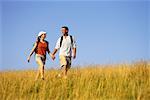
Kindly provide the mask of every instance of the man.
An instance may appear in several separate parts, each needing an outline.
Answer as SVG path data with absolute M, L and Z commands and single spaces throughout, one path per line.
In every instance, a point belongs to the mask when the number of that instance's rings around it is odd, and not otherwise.
M 52 53 L 54 57 L 55 60 L 55 54 L 56 54 L 58 50 L 60 50 L 59 53 L 60 64 L 62 71 L 62 73 L 58 75 L 59 77 L 64 76 L 62 77 L 67 78 L 67 72 L 68 70 L 71 66 L 71 58 L 73 57 L 74 60 L 76 57 L 76 44 L 75 40 L 72 36 L 68 34 L 69 30 L 70 29 L 66 26 L 63 26 L 61 29 L 61 31 L 63 35 L 64 36 L 62 36 L 58 39 L 53 53 Z

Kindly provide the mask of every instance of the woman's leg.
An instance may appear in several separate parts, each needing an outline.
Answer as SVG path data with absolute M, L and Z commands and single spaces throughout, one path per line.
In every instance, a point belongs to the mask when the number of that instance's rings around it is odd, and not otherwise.
M 41 79 L 44 79 L 44 66 L 41 60 L 40 63 L 40 67 L 39 65 L 40 71 Z
M 44 70 L 46 58 L 47 57 L 43 57 L 42 59 L 41 57 L 42 64 L 41 68 L 42 66 L 42 72 L 41 77 L 44 81 Z
M 39 78 L 40 72 L 39 65 L 38 68 L 36 77 L 35 81 L 36 80 Z
M 43 80 L 44 78 L 44 65 L 42 60 L 41 57 L 37 57 L 36 60 L 36 61 L 38 65 L 38 72 L 36 78 L 36 80 L 39 76 L 40 75 Z

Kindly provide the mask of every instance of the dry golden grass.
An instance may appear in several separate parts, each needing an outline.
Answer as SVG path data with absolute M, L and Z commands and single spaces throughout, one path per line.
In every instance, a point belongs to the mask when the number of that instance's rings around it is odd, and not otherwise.
M 13 100 L 17 99 L 30 100 L 64 100 L 150 100 L 150 66 L 144 62 L 139 62 L 141 63 L 129 64 L 112 65 L 102 66 L 99 65 L 95 66 L 93 65 L 80 68 L 81 67 L 71 69 L 68 74 L 68 78 L 66 80 L 64 79 L 54 77 L 58 74 L 59 70 L 46 70 L 45 75 L 46 79 L 44 81 L 42 80 L 34 81 L 36 74 L 36 72 L 31 70 L 27 71 L 14 71 L 0 72 L 0 96 L 1 100 Z

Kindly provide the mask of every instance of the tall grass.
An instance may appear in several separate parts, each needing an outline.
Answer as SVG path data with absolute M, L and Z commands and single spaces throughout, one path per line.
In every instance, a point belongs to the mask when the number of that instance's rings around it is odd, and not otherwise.
M 54 77 L 58 74 L 59 70 L 46 70 L 45 74 L 45 78 L 46 78 L 44 81 L 39 79 L 38 81 L 33 81 L 35 80 L 36 72 L 31 70 L 27 71 L 16 71 L 0 72 L 0 96 L 1 100 L 15 100 L 13 99 L 36 100 L 150 100 L 150 67 L 145 63 L 140 62 L 142 63 L 130 64 L 111 65 L 105 66 L 94 66 L 94 65 L 86 67 L 78 68 L 73 68 L 69 70 L 68 77 L 67 79 L 58 78 Z

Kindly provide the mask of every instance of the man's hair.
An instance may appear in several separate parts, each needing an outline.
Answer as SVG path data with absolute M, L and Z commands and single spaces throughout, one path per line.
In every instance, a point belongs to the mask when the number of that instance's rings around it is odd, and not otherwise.
M 69 31 L 69 28 L 67 26 L 64 26 L 60 28 L 64 28 Z

